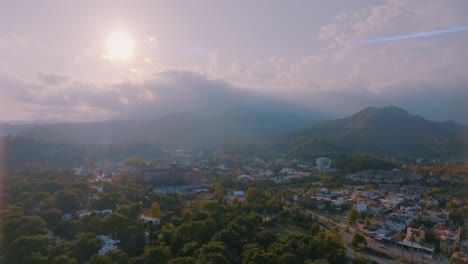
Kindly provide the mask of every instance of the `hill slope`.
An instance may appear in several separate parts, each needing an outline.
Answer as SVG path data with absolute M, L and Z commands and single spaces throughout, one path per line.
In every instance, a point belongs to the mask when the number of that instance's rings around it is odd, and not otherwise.
M 77 144 L 117 144 L 133 142 L 141 142 L 157 144 L 167 148 L 185 148 L 214 146 L 231 141 L 259 141 L 278 136 L 286 132 L 302 128 L 311 121 L 298 115 L 290 113 L 255 112 L 251 113 L 246 111 L 215 116 L 200 116 L 184 113 L 167 115 L 151 120 L 123 120 L 87 123 L 49 124 L 33 126 L 21 129 L 15 135 L 44 140 Z
M 382 108 L 375 108 L 369 107 L 351 116 L 336 120 L 319 122 L 307 128 L 289 134 L 283 138 L 293 142 L 293 152 L 306 154 L 312 152 L 319 145 L 331 145 L 335 149 L 329 148 L 328 151 L 340 150 L 354 152 L 363 152 L 387 155 L 451 155 L 462 154 L 464 150 L 464 140 L 467 131 L 467 127 L 451 122 L 435 122 L 413 115 L 402 109 L 392 106 Z

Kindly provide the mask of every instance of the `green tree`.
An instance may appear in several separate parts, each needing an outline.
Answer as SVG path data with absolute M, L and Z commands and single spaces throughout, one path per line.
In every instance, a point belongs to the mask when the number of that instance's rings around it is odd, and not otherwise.
M 254 240 L 261 246 L 264 248 L 266 248 L 271 244 L 277 241 L 277 240 L 276 236 L 273 231 L 269 230 L 263 230 L 257 233 L 256 234 Z
M 361 256 L 356 257 L 353 261 L 353 264 L 377 264 L 379 263 L 375 261 L 368 258 Z
M 364 226 L 367 228 L 371 226 L 371 222 L 369 218 L 370 217 L 366 217 L 364 221 Z
M 33 236 L 21 236 L 15 239 L 12 243 L 7 252 L 7 258 L 9 263 L 46 263 L 49 249 L 53 242 L 49 237 L 41 235 L 37 235 Z
M 463 214 L 459 211 L 455 210 L 451 210 L 449 213 L 449 221 L 450 221 L 457 224 L 457 225 L 462 226 L 464 225 L 464 221 Z
M 148 161 L 145 160 L 139 157 L 133 157 L 125 161 L 125 163 L 128 167 L 129 166 L 136 168 L 141 168 L 148 167 Z
M 105 254 L 111 259 L 112 263 L 125 264 L 126 264 L 129 262 L 129 258 L 127 253 L 124 251 L 120 249 L 116 249 L 118 250 L 111 250 Z
M 75 220 L 61 220 L 56 226 L 54 230 L 53 230 L 55 234 L 63 238 L 72 240 L 71 239 L 75 238 L 75 236 L 79 234 L 81 230 L 80 229 L 80 225 L 79 221 Z
M 73 192 L 69 191 L 59 191 L 54 194 L 55 198 L 55 207 L 59 209 L 63 212 L 69 213 L 73 213 L 79 209 L 80 208 L 80 204 L 81 202 L 79 196 Z
M 358 218 L 358 213 L 356 209 L 352 208 L 351 208 L 348 214 L 348 224 L 352 225 L 356 224 L 356 222 Z
M 306 264 L 329 264 L 329 262 L 325 259 L 318 259 L 316 260 L 307 260 L 303 263 Z
M 218 203 L 222 203 L 224 200 L 224 190 L 220 182 L 218 182 L 214 184 L 214 195 Z
M 52 258 L 50 261 L 51 264 L 78 264 L 78 262 L 77 260 L 66 255 L 59 255 L 59 256 Z
M 163 264 L 168 263 L 171 257 L 171 252 L 169 248 L 170 247 L 162 246 L 152 246 L 145 248 L 145 249 L 142 256 L 143 262 L 143 263 L 152 264 Z
M 351 244 L 353 248 L 355 257 L 356 260 L 356 251 L 358 251 L 362 249 L 366 246 L 367 246 L 367 241 L 366 239 L 361 233 L 355 232 L 352 238 L 352 240 Z
M 160 212 L 160 207 L 159 203 L 155 202 L 154 201 L 151 205 L 150 210 L 149 209 L 150 216 L 155 217 L 160 217 L 161 211 Z
M 275 256 L 271 253 L 267 252 L 260 247 L 260 245 L 256 244 L 246 244 L 242 253 L 242 263 L 245 264 L 265 264 L 274 263 L 275 261 Z
M 39 216 L 47 223 L 47 227 L 51 229 L 53 229 L 62 219 L 62 215 L 63 215 L 61 211 L 55 208 L 53 208 L 48 210 L 42 211 L 39 212 Z
M 81 263 L 83 263 L 90 259 L 94 254 L 97 254 L 100 247 L 101 241 L 97 238 L 95 234 L 91 233 L 80 233 L 73 242 L 74 255 L 77 260 Z
M 355 248 L 362 248 L 362 246 L 366 246 L 367 245 L 367 241 L 364 235 L 360 234 L 362 233 L 355 232 L 352 238 L 352 240 L 351 245 Z
M 245 197 L 248 203 L 254 210 L 258 211 L 262 211 L 266 206 L 266 197 L 265 193 L 261 190 L 255 187 L 249 187 L 245 194 Z
M 24 216 L 18 219 L 10 219 L 4 222 L 2 227 L 4 236 L 7 242 L 11 242 L 18 237 L 22 236 L 26 236 L 45 235 L 46 233 L 46 223 L 43 219 L 38 216 Z
M 195 251 L 196 263 L 199 264 L 210 263 L 214 264 L 221 263 L 219 264 L 227 263 L 225 264 L 230 263 L 228 260 L 230 253 L 226 247 L 224 243 L 216 241 L 215 243 L 214 241 L 206 244 L 201 247 L 197 250 Z
M 89 263 L 90 264 L 113 264 L 113 263 L 110 257 L 106 255 L 94 255 L 90 258 Z

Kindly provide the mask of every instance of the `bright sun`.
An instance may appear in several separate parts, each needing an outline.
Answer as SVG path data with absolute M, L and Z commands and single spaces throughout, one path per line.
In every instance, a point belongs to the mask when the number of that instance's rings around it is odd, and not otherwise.
M 135 50 L 135 44 L 133 40 L 127 33 L 123 32 L 113 32 L 108 38 L 106 44 L 106 52 L 105 57 L 111 60 L 120 61 L 126 61 L 130 59 L 133 55 Z

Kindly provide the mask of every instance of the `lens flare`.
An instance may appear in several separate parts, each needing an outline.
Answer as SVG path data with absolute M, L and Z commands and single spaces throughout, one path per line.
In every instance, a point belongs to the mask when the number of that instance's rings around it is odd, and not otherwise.
M 375 38 L 358 40 L 352 41 L 348 43 L 352 44 L 363 44 L 381 42 L 392 41 L 409 39 L 413 38 L 426 37 L 443 34 L 448 33 L 458 32 L 468 30 L 468 25 L 464 25 L 464 26 L 455 27 L 446 29 L 443 29 L 426 32 L 409 34 L 397 35 L 392 36 Z

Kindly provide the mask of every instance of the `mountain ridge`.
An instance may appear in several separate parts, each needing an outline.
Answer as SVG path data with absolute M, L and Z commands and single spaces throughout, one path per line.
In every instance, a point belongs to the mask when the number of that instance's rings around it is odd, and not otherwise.
M 159 144 L 164 147 L 171 148 L 185 148 L 210 147 L 230 141 L 259 141 L 278 136 L 287 131 L 292 131 L 304 127 L 312 122 L 312 120 L 294 113 L 280 112 L 258 112 L 251 113 L 246 111 L 242 112 L 215 114 L 207 116 L 185 112 L 179 113 L 167 114 L 151 120 L 113 120 L 97 122 L 51 124 L 21 126 L 4 125 L 3 135 L 13 135 L 50 141 L 77 144 L 109 144 L 132 143 L 136 142 L 143 143 Z
M 380 108 L 368 107 L 350 116 L 340 119 L 317 122 L 311 126 L 291 133 L 286 134 L 283 138 L 317 137 L 321 139 L 334 142 L 343 148 L 355 152 L 362 152 L 393 155 L 436 153 L 443 155 L 462 153 L 467 150 L 464 147 L 467 127 L 452 121 L 440 122 L 430 121 L 419 116 L 411 114 L 405 110 L 394 106 Z M 300 142 L 296 144 L 304 144 Z

